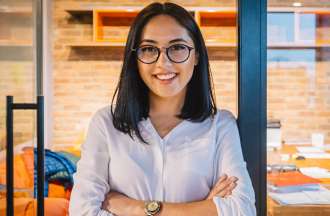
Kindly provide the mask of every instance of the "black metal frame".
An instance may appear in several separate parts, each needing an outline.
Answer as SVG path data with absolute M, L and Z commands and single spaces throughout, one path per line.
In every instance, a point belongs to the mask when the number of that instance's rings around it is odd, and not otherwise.
M 36 57 L 35 55 L 36 63 L 36 74 L 37 86 L 36 84 L 37 95 L 42 95 L 43 93 L 43 0 L 34 0 L 35 6 L 34 4 L 35 10 L 35 25 L 36 25 L 35 29 L 35 33 L 36 43 L 35 41 L 36 47 Z
M 37 103 L 13 103 L 13 96 L 7 96 L 7 115 L 6 124 L 7 136 L 6 175 L 7 185 L 6 183 L 7 191 L 7 216 L 14 216 L 14 191 L 13 182 L 14 184 L 13 171 L 14 167 L 13 160 L 14 155 L 13 136 L 13 118 L 14 110 L 20 110 L 24 109 L 37 110 L 37 216 L 44 216 L 44 97 L 42 96 L 43 92 L 43 0 L 34 0 L 33 5 L 35 28 L 35 38 L 36 50 L 35 54 L 36 74 L 36 83 Z
M 44 215 L 44 152 L 44 100 L 43 96 L 37 96 L 37 104 L 23 103 L 13 103 L 13 96 L 7 96 L 7 105 L 6 128 L 7 135 L 6 162 L 6 176 L 7 198 L 7 216 L 14 216 L 14 181 L 13 174 L 14 166 L 13 159 L 14 155 L 13 132 L 13 128 L 14 110 L 37 110 L 37 208 L 38 206 L 37 215 L 42 216 Z
M 266 142 L 267 100 L 266 96 L 267 86 L 267 76 L 266 72 L 267 56 L 267 0 L 252 0 L 246 1 L 242 0 L 238 0 L 238 66 L 238 123 L 241 139 L 243 153 L 247 164 L 248 170 L 252 180 L 256 197 L 256 206 L 258 215 L 266 215 Z

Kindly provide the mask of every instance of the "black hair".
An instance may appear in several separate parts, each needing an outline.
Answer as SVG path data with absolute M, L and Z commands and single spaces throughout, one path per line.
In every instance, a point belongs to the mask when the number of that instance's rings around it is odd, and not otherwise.
M 182 26 L 187 30 L 193 41 L 198 57 L 198 63 L 194 68 L 192 77 L 188 84 L 184 104 L 178 118 L 188 120 L 194 122 L 201 122 L 211 116 L 213 117 L 217 112 L 209 63 L 208 55 L 204 40 L 199 28 L 192 15 L 182 7 L 173 3 L 165 2 L 167 3 L 153 3 L 147 6 L 138 13 L 131 26 L 129 31 L 124 53 L 123 65 L 121 71 L 119 82 L 114 93 L 111 104 L 111 111 L 114 127 L 123 133 L 128 134 L 133 139 L 134 132 L 139 140 L 147 144 L 141 135 L 138 127 L 138 123 L 149 116 L 149 101 L 148 88 L 140 76 L 138 71 L 136 55 L 132 50 L 138 46 L 143 28 L 147 24 L 149 20 L 158 15 L 167 15 L 173 18 Z M 115 107 L 114 101 L 117 94 Z

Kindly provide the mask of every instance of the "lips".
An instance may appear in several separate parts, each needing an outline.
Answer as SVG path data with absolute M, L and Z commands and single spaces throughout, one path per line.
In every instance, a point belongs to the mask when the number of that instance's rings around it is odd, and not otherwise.
M 168 73 L 170 74 L 166 74 L 156 75 L 157 78 L 161 80 L 169 80 L 175 77 L 177 75 L 174 73 Z
M 158 79 L 163 81 L 170 80 L 174 79 L 177 75 L 176 73 L 160 73 L 162 74 L 157 74 L 153 75 L 154 77 Z

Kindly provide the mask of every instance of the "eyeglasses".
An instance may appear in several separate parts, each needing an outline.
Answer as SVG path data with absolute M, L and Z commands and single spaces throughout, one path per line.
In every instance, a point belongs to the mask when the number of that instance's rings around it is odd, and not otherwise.
M 169 60 L 175 63 L 182 63 L 186 61 L 189 57 L 190 55 L 190 51 L 194 48 L 184 44 L 175 44 L 165 48 L 166 52 L 166 54 Z M 150 64 L 155 63 L 158 59 L 160 55 L 161 51 L 158 47 L 151 45 L 142 45 L 142 46 L 131 50 L 136 52 L 138 60 L 146 64 Z

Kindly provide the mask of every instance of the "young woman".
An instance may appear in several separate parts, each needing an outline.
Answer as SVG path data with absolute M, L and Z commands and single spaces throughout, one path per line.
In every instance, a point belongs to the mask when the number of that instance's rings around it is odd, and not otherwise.
M 240 140 L 235 118 L 229 111 L 218 110 L 215 104 L 207 51 L 199 28 L 191 15 L 184 8 L 172 3 L 153 3 L 142 10 L 137 16 L 129 31 L 119 83 L 112 101 L 112 106 L 105 107 L 97 111 L 90 123 L 86 140 L 82 145 L 81 156 L 74 179 L 74 187 L 72 192 L 69 211 L 72 216 L 91 215 L 106 215 L 131 216 L 148 215 L 175 216 L 187 215 L 191 216 L 218 215 L 228 216 L 243 215 L 248 216 L 256 214 L 254 192 L 241 151 Z M 115 106 L 114 99 L 117 94 Z

